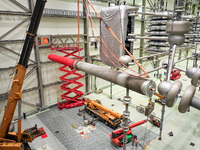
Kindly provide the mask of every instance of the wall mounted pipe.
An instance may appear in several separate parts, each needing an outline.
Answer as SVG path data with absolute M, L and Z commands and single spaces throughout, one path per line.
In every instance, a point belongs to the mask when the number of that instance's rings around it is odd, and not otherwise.
M 154 81 L 137 77 L 132 76 L 126 73 L 124 73 L 110 69 L 88 63 L 79 61 L 74 59 L 64 57 L 52 54 L 51 54 L 47 57 L 51 60 L 68 66 L 72 69 L 75 69 L 80 70 L 103 79 L 121 86 L 129 89 L 138 93 L 151 97 L 154 93 L 155 92 L 151 89 L 156 89 L 156 85 Z

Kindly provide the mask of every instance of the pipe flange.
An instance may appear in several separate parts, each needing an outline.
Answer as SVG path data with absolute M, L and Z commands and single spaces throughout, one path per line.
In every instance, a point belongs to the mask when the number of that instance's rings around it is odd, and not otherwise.
M 127 112 L 124 111 L 123 113 L 123 117 L 127 119 L 130 117 L 130 112 L 129 111 Z
M 126 104 L 129 104 L 131 101 L 131 97 L 124 96 L 126 97 L 123 98 L 123 102 Z
M 129 131 L 129 127 L 124 125 L 123 123 L 122 126 L 122 127 L 124 131 L 125 132 Z
M 156 87 L 156 83 L 155 82 L 151 80 L 148 80 L 144 82 L 141 87 L 141 90 L 143 94 L 149 97 L 152 97 L 154 94 Z

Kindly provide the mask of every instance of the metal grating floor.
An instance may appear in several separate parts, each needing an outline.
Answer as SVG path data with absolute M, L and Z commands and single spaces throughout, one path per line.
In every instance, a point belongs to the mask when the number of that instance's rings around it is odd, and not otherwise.
M 116 147 L 112 144 L 109 136 L 113 129 L 112 129 L 101 122 L 99 121 L 96 122 L 96 130 L 95 130 L 88 134 L 88 138 L 84 138 L 76 132 L 76 130 L 71 126 L 72 124 L 76 126 L 80 125 L 79 121 L 80 122 L 83 123 L 83 121 L 82 117 L 78 116 L 77 113 L 80 108 L 76 108 L 65 110 L 64 108 L 61 112 L 57 107 L 55 107 L 50 109 L 50 110 L 43 113 L 38 114 L 37 116 L 52 133 L 65 147 L 66 149 L 73 150 L 95 150 L 93 149 L 100 150 L 109 150 L 122 149 L 124 148 Z M 148 138 L 144 138 L 143 134 L 142 136 L 138 134 L 146 132 L 146 136 L 151 137 L 151 141 L 156 139 L 158 135 L 150 130 L 145 131 L 145 127 L 140 126 L 133 129 L 134 134 L 138 135 L 139 142 L 140 142 L 142 146 L 144 142 L 145 143 L 150 139 Z M 127 150 L 130 149 L 134 148 L 131 143 L 127 143 Z M 92 117 L 87 114 L 86 113 L 86 117 L 90 120 L 92 120 Z M 136 149 L 142 149 L 139 145 Z M 57 134 L 56 131 L 60 131 Z

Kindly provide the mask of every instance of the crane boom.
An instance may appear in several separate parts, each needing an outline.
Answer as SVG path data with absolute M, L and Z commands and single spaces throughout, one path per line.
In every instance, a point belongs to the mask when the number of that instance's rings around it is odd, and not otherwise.
M 28 66 L 28 60 L 29 60 L 33 45 L 34 41 L 38 28 L 41 18 L 45 4 L 45 2 L 48 0 L 37 0 L 35 7 L 27 33 L 23 47 L 21 55 L 20 54 L 20 59 L 18 63 L 15 68 L 15 72 L 12 84 L 8 98 L 1 125 L 0 130 L 0 138 L 6 138 L 8 134 L 9 128 L 12 121 L 16 106 L 17 102 L 20 101 L 21 101 L 22 93 L 22 87 L 26 71 L 26 70 Z

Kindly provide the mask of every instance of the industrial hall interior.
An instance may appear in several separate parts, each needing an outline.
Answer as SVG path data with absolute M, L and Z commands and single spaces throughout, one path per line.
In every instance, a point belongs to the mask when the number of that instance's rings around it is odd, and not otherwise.
M 200 42 L 200 0 L 0 0 L 0 150 L 200 150 Z

